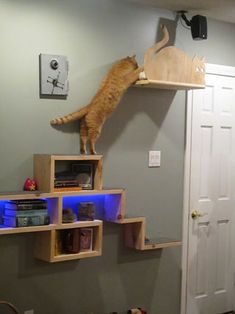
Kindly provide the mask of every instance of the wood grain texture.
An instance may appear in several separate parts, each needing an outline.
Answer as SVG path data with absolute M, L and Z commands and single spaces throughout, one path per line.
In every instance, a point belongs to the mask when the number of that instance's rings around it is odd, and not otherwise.
M 163 35 L 162 39 L 147 50 L 144 57 L 144 74 L 146 79 L 146 83 L 137 81 L 136 86 L 147 86 L 152 81 L 156 83 L 150 86 L 154 88 L 175 89 L 184 89 L 205 88 L 205 67 L 204 60 L 195 56 L 193 59 L 189 58 L 182 50 L 174 46 L 169 46 L 165 47 L 169 40 L 169 34 L 165 25 L 161 25 Z
M 137 87 L 152 88 L 157 89 L 176 90 L 186 90 L 197 89 L 201 89 L 205 88 L 205 85 L 197 84 L 184 83 L 167 81 L 153 80 L 147 79 L 145 80 L 140 80 L 136 82 L 135 86 Z

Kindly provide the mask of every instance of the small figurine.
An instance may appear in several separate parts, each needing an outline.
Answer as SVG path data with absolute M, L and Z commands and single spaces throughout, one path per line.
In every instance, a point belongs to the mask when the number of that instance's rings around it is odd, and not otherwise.
M 35 180 L 33 179 L 27 178 L 24 184 L 24 188 L 22 188 L 26 191 L 33 191 L 37 190 L 37 184 Z
M 124 217 L 120 214 L 117 215 L 117 220 L 122 220 L 123 218 Z
M 67 209 L 63 209 L 62 220 L 63 223 L 71 223 L 76 221 L 77 220 L 77 216 L 76 215 L 71 208 L 65 208 Z

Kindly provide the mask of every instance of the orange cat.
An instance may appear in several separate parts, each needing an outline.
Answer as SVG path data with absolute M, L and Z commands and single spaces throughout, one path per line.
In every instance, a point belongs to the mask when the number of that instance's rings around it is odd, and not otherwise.
M 82 154 L 87 153 L 86 146 L 87 141 L 89 138 L 91 154 L 96 154 L 95 147 L 96 141 L 100 135 L 103 125 L 107 119 L 115 109 L 120 101 L 124 93 L 138 78 L 141 71 L 143 71 L 143 67 L 139 67 L 135 59 L 135 56 L 131 56 L 120 60 L 113 65 L 107 74 L 101 86 L 90 103 L 86 106 L 72 113 L 60 118 L 54 119 L 51 122 L 52 125 L 58 125 L 67 123 L 76 120 L 80 120 L 80 150 Z

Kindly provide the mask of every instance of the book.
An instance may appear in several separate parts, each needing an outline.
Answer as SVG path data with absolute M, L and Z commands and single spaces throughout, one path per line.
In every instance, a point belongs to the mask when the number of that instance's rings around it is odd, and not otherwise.
M 43 199 L 21 199 L 17 200 L 9 200 L 8 203 L 17 204 L 38 204 L 47 203 L 47 200 Z
M 90 251 L 92 250 L 93 234 L 93 229 L 91 228 L 80 228 L 79 231 L 80 249 L 79 251 L 82 252 L 86 251 Z
M 47 201 L 38 199 L 39 200 L 23 200 L 7 201 L 5 204 L 5 209 L 18 210 L 24 210 L 41 209 L 47 209 Z
M 48 213 L 47 209 L 35 209 L 29 210 L 31 209 L 25 210 L 21 210 L 9 209 L 5 209 L 4 212 L 5 215 L 8 216 L 18 216 L 16 217 L 25 216 L 34 216 L 47 215 Z
M 50 216 L 48 215 L 30 216 L 22 216 L 18 217 L 14 216 L 8 216 L 4 215 L 3 218 L 3 223 L 5 226 L 12 227 L 18 227 L 37 226 L 46 225 L 50 224 Z
M 76 191 L 81 191 L 82 189 L 83 188 L 79 187 L 75 186 L 77 187 L 55 187 L 54 190 L 56 192 L 61 192 Z
M 55 188 L 64 187 L 78 187 L 78 181 L 76 180 L 55 180 L 54 182 L 54 186 Z
M 78 220 L 81 221 L 90 221 L 94 220 L 95 216 L 95 204 L 92 202 L 81 202 L 79 203 L 78 214 Z
M 80 248 L 80 244 L 79 237 L 80 236 L 79 229 L 72 229 L 70 230 L 64 230 L 60 232 L 60 240 L 61 244 L 57 243 L 63 248 L 61 248 L 62 252 L 69 254 L 74 254 L 79 253 Z

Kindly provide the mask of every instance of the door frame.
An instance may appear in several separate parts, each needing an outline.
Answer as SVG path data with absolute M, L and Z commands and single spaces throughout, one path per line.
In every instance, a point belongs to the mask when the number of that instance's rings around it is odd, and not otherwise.
M 190 186 L 191 152 L 192 130 L 192 122 L 193 94 L 193 90 L 187 92 L 186 97 L 186 114 L 185 141 L 185 145 L 184 168 L 184 182 L 183 209 L 183 216 L 182 233 L 183 231 L 182 240 L 182 261 L 181 265 L 182 269 L 181 288 L 181 314 L 186 314 L 187 304 L 187 269 L 188 264 L 189 226 L 190 204 Z M 228 76 L 235 77 L 235 67 L 221 65 L 211 64 L 205 64 L 205 70 L 206 74 Z M 235 301 L 233 305 L 233 310 L 235 310 Z

